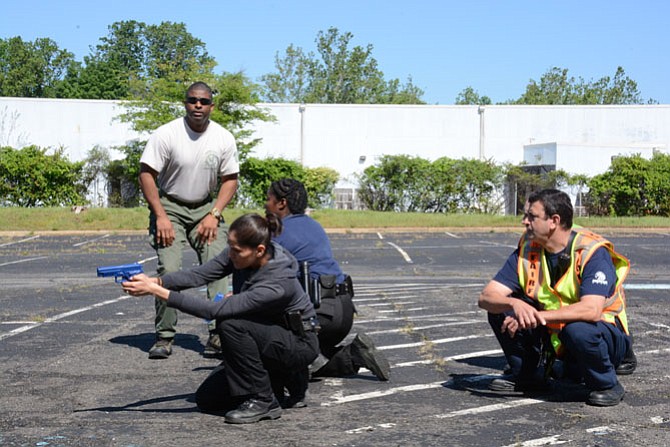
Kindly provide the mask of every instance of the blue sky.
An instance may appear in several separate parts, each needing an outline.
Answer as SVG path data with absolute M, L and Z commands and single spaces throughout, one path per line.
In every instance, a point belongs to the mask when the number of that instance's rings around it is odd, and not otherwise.
M 315 39 L 318 31 L 334 27 L 354 34 L 353 45 L 373 45 L 373 55 L 387 79 L 398 78 L 403 82 L 409 77 L 425 92 L 423 99 L 430 104 L 453 104 L 458 93 L 468 86 L 498 102 L 520 97 L 530 79 L 537 80 L 552 67 L 568 68 L 571 76 L 592 80 L 614 75 L 618 65 L 636 82 L 643 98 L 670 105 L 670 31 L 670 3 L 664 0 L 610 1 L 592 0 L 539 1 L 445 0 L 340 0 L 334 1 L 304 0 L 242 0 L 232 1 L 114 0 L 105 2 L 42 0 L 24 0 L 5 6 L 0 17 L 0 38 L 21 36 L 25 41 L 47 36 L 82 60 L 108 31 L 108 26 L 117 21 L 134 20 L 154 24 L 168 21 L 185 23 L 189 32 L 204 42 L 208 51 L 218 62 L 217 72 L 243 70 L 255 82 L 263 74 L 275 71 L 274 58 L 291 44 L 316 52 Z

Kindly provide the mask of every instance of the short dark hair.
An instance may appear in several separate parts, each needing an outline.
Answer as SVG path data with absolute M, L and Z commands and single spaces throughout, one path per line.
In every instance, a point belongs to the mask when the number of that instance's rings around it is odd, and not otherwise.
M 206 83 L 201 81 L 197 81 L 190 85 L 187 90 L 185 94 L 185 98 L 189 96 L 188 93 L 193 90 L 204 90 L 208 92 L 210 96 L 214 96 L 212 90 Z
M 256 213 L 249 213 L 241 216 L 234 220 L 229 228 L 229 232 L 236 232 L 237 240 L 241 246 L 254 248 L 262 244 L 265 246 L 269 253 L 273 252 L 271 241 L 273 236 L 279 235 L 282 230 L 282 223 L 278 216 L 270 212 L 264 217 Z
M 532 205 L 534 203 L 539 201 L 543 204 L 546 216 L 551 216 L 555 214 L 559 215 L 561 219 L 561 228 L 568 229 L 572 228 L 573 222 L 573 216 L 574 210 L 570 198 L 565 192 L 555 189 L 544 189 L 540 191 L 532 193 L 528 198 L 528 203 Z
M 303 184 L 297 180 L 289 178 L 285 178 L 278 181 L 272 182 L 268 192 L 276 197 L 278 200 L 285 199 L 288 207 L 292 214 L 304 214 L 308 203 L 307 193 Z

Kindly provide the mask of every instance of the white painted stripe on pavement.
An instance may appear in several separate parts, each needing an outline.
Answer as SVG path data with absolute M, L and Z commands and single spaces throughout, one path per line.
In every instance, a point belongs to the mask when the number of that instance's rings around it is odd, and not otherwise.
M 355 434 L 374 431 L 377 428 L 392 428 L 396 426 L 396 424 L 394 423 L 380 423 L 373 426 L 366 426 L 348 430 L 345 431 L 345 433 L 350 434 Z
M 528 399 L 520 399 L 504 403 L 482 406 L 468 409 L 453 411 L 445 414 L 435 415 L 436 418 L 451 418 L 464 416 L 468 415 L 479 414 L 502 410 L 529 405 L 530 405 L 546 402 L 542 400 L 526 398 Z
M 394 289 L 401 288 L 410 288 L 414 287 L 423 288 L 439 288 L 443 287 L 443 282 L 437 283 L 394 283 L 393 287 Z M 387 286 L 384 286 L 375 284 L 375 285 L 370 284 L 366 285 L 358 285 L 357 283 L 356 289 L 367 290 L 386 290 L 383 288 Z
M 364 297 L 377 297 L 380 295 L 388 296 L 401 295 L 406 296 L 409 294 L 424 291 L 444 290 L 458 288 L 456 289 L 477 287 L 478 288 L 482 288 L 486 285 L 483 281 L 478 283 L 456 283 L 448 284 L 446 283 L 440 286 L 420 288 L 409 288 L 407 289 L 396 287 L 392 289 L 384 289 L 380 288 L 376 290 L 372 289 L 372 291 L 359 292 L 358 287 L 355 287 L 355 298 Z
M 453 238 L 459 238 L 461 237 L 454 234 L 449 232 L 445 232 L 445 234 Z
M 594 433 L 598 435 L 602 435 L 614 432 L 615 431 L 612 427 L 606 426 L 597 426 L 599 427 L 595 427 L 587 429 L 586 430 L 587 433 Z
M 329 402 L 322 402 L 320 406 L 329 406 L 370 399 L 401 393 L 442 387 L 445 381 L 433 382 L 434 383 L 412 385 L 390 388 L 383 390 L 346 396 L 342 396 L 341 393 L 337 393 L 330 398 L 333 399 Z
M 419 320 L 444 319 L 448 320 L 453 317 L 459 315 L 468 315 L 479 314 L 483 311 L 467 311 L 465 312 L 461 312 L 442 314 L 435 314 L 415 316 L 412 317 L 412 320 Z M 406 320 L 408 317 L 403 316 L 399 317 L 390 317 L 378 318 L 363 320 L 356 320 L 355 322 L 358 324 L 369 323 L 386 322 L 391 321 Z
M 659 349 L 644 351 L 640 352 L 636 352 L 636 354 L 640 354 L 644 355 L 649 354 L 658 354 L 663 353 L 670 352 L 670 348 L 665 348 L 663 349 Z
M 73 247 L 77 247 L 90 243 L 95 242 L 99 240 L 104 239 L 110 236 L 110 234 L 106 234 L 97 238 L 92 239 L 75 244 L 73 244 Z
M 76 309 L 47 318 L 42 322 L 34 323 L 14 329 L 4 334 L 0 334 L 0 340 L 2 340 L 45 324 L 54 322 L 70 316 L 100 307 L 111 304 L 131 298 L 131 295 L 125 295 L 114 299 L 105 301 L 81 308 Z
M 383 350 L 402 349 L 415 347 L 419 347 L 423 346 L 427 344 L 441 344 L 465 340 L 478 338 L 491 337 L 495 334 L 485 334 L 487 335 L 474 334 L 474 335 L 454 337 L 432 340 L 428 340 L 425 342 L 417 342 L 402 344 L 383 346 L 378 346 L 376 350 Z
M 413 263 L 412 259 L 409 256 L 404 250 L 397 245 L 391 242 L 387 242 L 387 244 L 391 246 L 397 250 L 403 257 L 407 263 Z
M 431 309 L 430 307 L 421 307 L 419 308 L 414 308 L 402 309 L 403 312 L 420 311 Z M 398 311 L 397 309 L 394 309 L 390 310 L 380 310 L 379 312 L 380 314 L 384 314 L 397 313 Z
M 380 303 L 368 304 L 364 305 L 367 307 L 379 307 L 388 306 L 399 305 L 410 304 L 414 304 L 414 301 L 404 301 L 406 302 L 400 301 L 391 301 L 387 302 Z
M 492 246 L 503 247 L 511 248 L 515 249 L 519 246 L 518 245 L 514 245 L 504 244 L 494 242 L 486 241 L 479 241 L 479 243 L 486 245 Z
M 567 443 L 573 441 L 565 440 L 561 440 L 558 438 L 562 435 L 554 435 L 546 437 L 514 443 L 502 447 L 530 447 L 550 445 L 558 445 Z
M 467 320 L 465 321 L 457 321 L 446 323 L 429 325 L 421 326 L 414 326 L 407 328 L 390 329 L 386 330 L 370 331 L 366 331 L 366 334 L 370 335 L 381 334 L 385 334 L 400 333 L 407 332 L 407 333 L 420 330 L 437 328 L 460 325 L 481 324 L 485 322 L 481 320 Z
M 634 284 L 624 283 L 624 290 L 670 290 L 670 284 Z
M 8 265 L 17 264 L 26 262 L 30 262 L 36 260 L 45 259 L 49 257 L 47 256 L 42 256 L 40 257 L 30 258 L 14 261 L 7 262 L 2 264 L 0 264 L 0 267 Z
M 383 240 L 384 238 L 380 232 L 377 232 L 377 235 L 380 240 Z
M 443 361 L 449 361 L 460 360 L 479 357 L 489 356 L 503 353 L 501 349 L 495 349 L 497 350 L 492 350 L 475 352 L 445 357 L 442 358 Z M 419 361 L 414 361 L 398 363 L 393 365 L 393 368 L 404 367 L 408 367 L 420 365 L 424 365 L 429 364 L 435 362 L 432 360 L 417 360 Z
M 0 244 L 0 247 L 3 247 L 12 245 L 17 244 L 35 239 L 40 237 L 40 235 L 36 235 L 31 237 L 16 241 Z

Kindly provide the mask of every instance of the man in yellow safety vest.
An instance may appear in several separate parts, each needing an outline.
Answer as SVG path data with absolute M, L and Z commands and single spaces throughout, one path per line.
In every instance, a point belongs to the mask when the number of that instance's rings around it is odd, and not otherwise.
M 568 376 L 583 381 L 589 391 L 587 404 L 601 406 L 616 406 L 624 397 L 625 392 L 617 378 L 617 374 L 631 374 L 636 365 L 629 333 L 623 282 L 630 268 L 628 259 L 616 252 L 611 243 L 602 237 L 585 229 L 573 227 L 573 208 L 568 194 L 554 189 L 546 189 L 533 194 L 528 198 L 522 223 L 526 230 L 515 250 L 502 268 L 483 290 L 479 298 L 479 306 L 489 312 L 489 321 L 510 365 L 511 377 L 496 379 L 488 386 L 493 390 L 539 391 L 549 388 L 547 381 L 550 365 L 543 364 L 542 358 L 561 358 Z

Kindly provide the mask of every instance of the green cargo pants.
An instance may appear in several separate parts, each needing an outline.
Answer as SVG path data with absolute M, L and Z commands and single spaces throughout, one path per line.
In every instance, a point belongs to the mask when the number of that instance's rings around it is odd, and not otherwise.
M 172 245 L 168 247 L 158 246 L 156 242 L 156 219 L 154 214 L 150 213 L 150 224 L 149 228 L 151 244 L 156 251 L 158 258 L 157 272 L 159 276 L 182 269 L 183 250 L 187 242 L 196 251 L 199 263 L 204 263 L 219 254 L 227 245 L 228 226 L 224 222 L 220 222 L 216 240 L 209 245 L 200 243 L 197 238 L 196 228 L 199 223 L 211 210 L 214 205 L 213 200 L 194 207 L 177 202 L 166 197 L 161 197 L 161 203 L 174 227 L 175 239 Z M 156 312 L 155 327 L 157 336 L 163 338 L 173 338 L 176 332 L 177 317 L 177 310 L 167 307 L 167 302 L 156 298 L 155 303 Z M 228 290 L 228 278 L 223 279 L 210 283 L 207 287 L 207 298 L 211 300 L 219 293 L 226 294 Z M 210 331 L 214 330 L 216 322 L 212 321 L 207 325 Z

